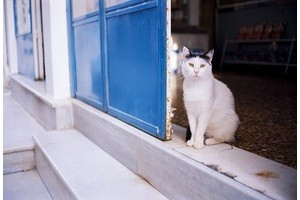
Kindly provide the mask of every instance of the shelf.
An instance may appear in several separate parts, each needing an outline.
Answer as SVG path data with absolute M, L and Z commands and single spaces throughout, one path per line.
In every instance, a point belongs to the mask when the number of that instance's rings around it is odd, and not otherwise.
M 255 0 L 257 1 L 252 1 L 246 2 L 236 3 L 224 5 L 219 5 L 218 7 L 219 10 L 226 9 L 235 8 L 248 6 L 253 5 L 255 5 L 257 4 L 270 2 L 273 0 Z M 219 4 L 219 0 L 218 3 Z
M 224 60 L 223 63 L 230 64 L 242 64 L 257 65 L 268 65 L 281 66 L 285 66 L 287 65 L 292 66 L 292 64 L 282 63 L 265 62 L 259 61 L 251 61 L 235 60 Z
M 221 60 L 221 66 L 220 64 L 221 68 L 223 64 L 232 64 L 253 65 L 259 65 L 280 66 L 285 66 L 285 73 L 287 73 L 289 66 L 296 66 L 295 61 L 293 61 L 292 56 L 294 48 L 294 45 L 298 39 L 294 38 L 292 39 L 258 39 L 240 40 L 234 39 L 226 40 L 224 44 Z M 284 60 L 286 59 L 286 62 L 282 63 L 283 62 L 270 62 L 270 60 L 262 61 L 251 61 L 250 59 L 252 58 L 251 54 L 256 54 L 261 51 L 265 51 L 265 53 L 268 53 L 268 51 L 272 51 L 272 49 L 266 48 L 265 49 L 261 47 L 261 43 L 265 43 L 265 47 L 269 45 L 266 43 L 273 43 L 275 42 L 277 43 L 282 42 L 286 42 L 284 49 L 288 49 L 283 51 L 287 51 L 286 57 L 284 55 Z M 233 60 L 227 57 L 229 59 L 226 59 L 227 51 L 228 51 L 227 47 L 232 44 L 238 44 L 238 47 L 234 45 L 236 51 L 241 51 L 238 49 L 243 48 L 243 44 L 247 47 L 248 45 L 245 44 L 251 44 L 251 48 L 247 50 L 243 49 L 242 54 L 246 55 L 248 58 L 250 60 L 243 60 L 243 55 L 238 55 L 237 53 L 238 59 Z M 252 45 L 253 47 L 253 44 L 256 50 L 253 51 Z M 277 56 L 273 52 L 272 56 Z M 279 45 L 277 46 L 281 46 L 283 45 Z M 248 56 L 247 56 L 247 52 L 248 52 Z M 231 51 L 232 53 L 232 48 Z
M 207 34 L 209 30 L 201 28 L 194 26 L 187 26 L 186 24 L 182 24 L 174 23 L 173 25 L 172 23 L 171 32 L 174 33 L 182 33 L 199 34 Z
M 243 40 L 233 39 L 229 39 L 228 38 L 227 43 L 265 43 L 280 42 L 294 42 L 292 41 L 296 42 L 298 40 L 296 39 L 247 39 Z
M 172 5 L 171 8 L 171 10 L 182 10 L 187 8 L 188 6 L 189 5 L 175 6 Z

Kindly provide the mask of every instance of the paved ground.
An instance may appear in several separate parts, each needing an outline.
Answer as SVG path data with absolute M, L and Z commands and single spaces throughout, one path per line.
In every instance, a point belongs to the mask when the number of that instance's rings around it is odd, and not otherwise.
M 11 96 L 9 92 L 3 96 L 3 123 L 4 127 L 3 134 L 3 144 L 4 152 L 9 152 L 26 148 L 33 148 L 34 144 L 32 138 L 32 132 L 38 132 L 46 130 L 25 110 L 12 96 Z
M 3 197 L 4 200 L 48 200 L 52 199 L 43 183 L 38 174 L 36 170 L 31 170 L 31 171 L 15 173 L 6 175 L 4 175 L 3 180 L 3 188 L 4 192 Z
M 39 131 L 44 131 L 44 129 L 15 99 L 11 96 L 9 90 L 4 94 L 3 101 L 3 124 L 4 128 L 3 133 L 3 149 L 4 153 L 10 153 L 19 152 L 24 150 L 33 149 L 34 143 L 32 137 L 32 133 Z M 48 200 L 52 199 L 43 183 L 38 174 L 36 170 L 30 170 L 30 171 L 7 174 L 3 176 L 3 200 Z M 7 162 L 3 164 L 6 166 Z

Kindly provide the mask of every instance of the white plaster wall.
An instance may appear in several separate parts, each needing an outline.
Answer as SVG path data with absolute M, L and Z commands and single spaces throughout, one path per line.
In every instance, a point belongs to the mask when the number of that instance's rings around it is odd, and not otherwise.
M 3 42 L 3 82 L 4 88 L 8 88 L 9 67 L 8 64 L 7 54 L 6 37 L 6 29 L 5 14 L 4 16 L 4 20 L 3 18 L 4 23 L 3 30 L 3 40 L 0 39 L 0 46 Z M 0 58 L 2 58 L 1 56 Z
M 18 69 L 17 50 L 15 34 L 14 12 L 13 5 L 13 1 L 11 0 L 3 0 L 5 1 L 3 5 L 4 5 L 6 22 L 6 34 L 3 41 L 5 44 L 5 39 L 7 39 L 7 47 L 6 45 L 7 51 L 6 58 L 5 58 L 8 62 L 5 63 L 9 63 L 7 71 L 9 73 L 14 74 L 18 73 Z
M 45 71 L 46 69 L 46 87 L 47 93 L 55 99 L 59 99 L 66 98 L 70 97 L 70 84 L 69 65 L 68 44 L 67 25 L 67 21 L 66 0 L 42 0 L 42 8 L 44 39 Z

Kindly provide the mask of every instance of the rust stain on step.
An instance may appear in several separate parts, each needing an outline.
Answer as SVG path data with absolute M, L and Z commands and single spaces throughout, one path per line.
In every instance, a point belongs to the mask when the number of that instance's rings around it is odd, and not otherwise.
M 275 178 L 275 179 L 279 178 L 279 175 L 271 171 L 261 171 L 259 172 L 258 172 L 254 175 L 261 177 L 269 179 L 271 178 Z

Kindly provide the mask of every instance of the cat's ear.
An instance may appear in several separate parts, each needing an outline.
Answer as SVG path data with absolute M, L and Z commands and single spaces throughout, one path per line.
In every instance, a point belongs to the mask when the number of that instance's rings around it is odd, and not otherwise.
M 185 58 L 189 55 L 190 55 L 190 50 L 186 47 L 184 46 L 182 50 L 182 57 Z
M 214 52 L 213 48 L 212 50 L 211 50 L 204 54 L 208 57 L 209 61 L 210 62 L 211 62 L 213 58 Z

